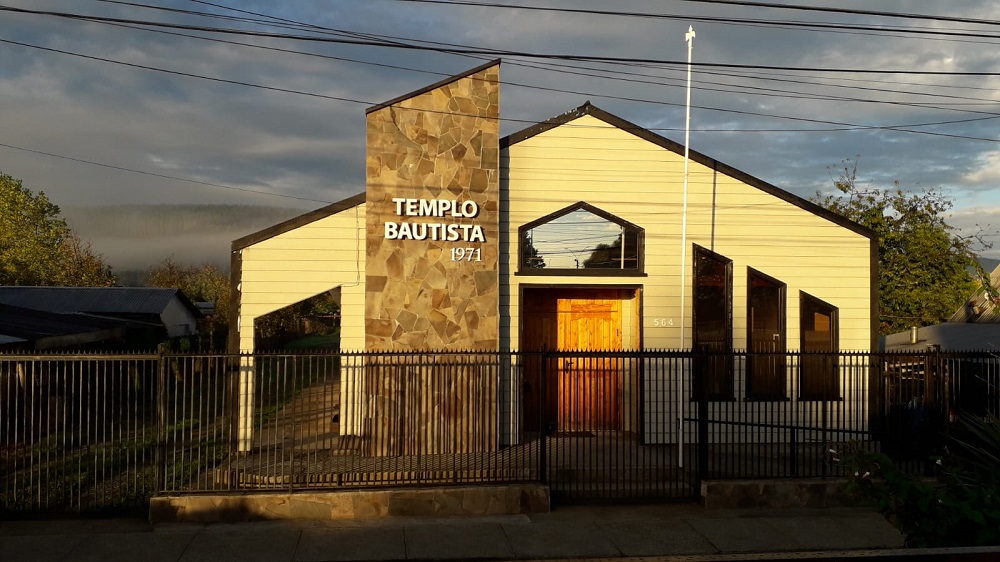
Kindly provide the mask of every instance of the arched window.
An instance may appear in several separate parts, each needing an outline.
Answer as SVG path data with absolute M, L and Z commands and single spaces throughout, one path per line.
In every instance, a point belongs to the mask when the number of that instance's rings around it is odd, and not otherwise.
M 644 229 L 586 203 L 580 202 L 526 224 L 519 228 L 519 262 L 518 273 L 522 275 L 573 275 L 634 276 L 643 274 L 643 257 Z

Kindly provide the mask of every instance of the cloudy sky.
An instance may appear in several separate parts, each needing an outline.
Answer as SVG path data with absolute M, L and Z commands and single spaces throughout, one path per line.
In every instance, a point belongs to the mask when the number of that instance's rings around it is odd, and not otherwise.
M 802 196 L 829 189 L 843 159 L 860 157 L 859 179 L 876 187 L 939 188 L 954 201 L 953 225 L 1000 227 L 1000 3 L 990 0 L 951 0 L 946 6 L 912 0 L 881 0 L 872 14 L 873 2 L 857 0 L 780 2 L 537 0 L 450 1 L 376 0 L 135 0 L 4 0 L 0 6 L 0 169 L 63 206 L 114 203 L 215 203 L 291 206 L 308 210 L 364 191 L 364 109 L 500 56 L 502 133 L 507 134 L 590 101 L 599 107 L 682 143 L 684 136 L 686 30 L 694 26 L 691 148 Z M 1000 244 L 985 255 L 1000 256 Z

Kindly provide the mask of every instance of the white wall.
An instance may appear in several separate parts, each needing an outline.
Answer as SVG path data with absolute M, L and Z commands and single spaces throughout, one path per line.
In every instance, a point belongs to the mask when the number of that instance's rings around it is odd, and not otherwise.
M 786 284 L 786 338 L 788 350 L 799 349 L 799 296 L 801 290 L 838 308 L 841 350 L 869 350 L 871 345 L 871 242 L 868 238 L 797 205 L 692 160 L 690 164 L 685 259 L 685 308 L 681 310 L 681 232 L 683 201 L 683 156 L 587 114 L 577 119 L 511 145 L 501 153 L 501 187 L 508 212 L 501 215 L 505 246 L 500 249 L 508 258 L 501 272 L 502 302 L 509 302 L 508 313 L 501 318 L 501 346 L 517 349 L 520 330 L 519 287 L 522 283 L 642 285 L 642 347 L 646 349 L 686 349 L 691 347 L 691 323 L 693 243 L 732 259 L 733 285 L 733 348 L 745 349 L 747 334 L 747 270 L 751 267 Z M 563 208 L 582 200 L 645 229 L 645 277 L 621 277 L 518 275 L 518 227 Z M 653 370 L 646 369 L 644 427 L 654 442 L 674 442 L 677 437 L 678 411 L 689 406 L 689 399 L 678 400 L 678 380 L 657 380 Z M 766 403 L 744 403 L 745 385 L 742 372 L 736 373 L 738 412 L 753 419 L 765 415 Z M 851 423 L 863 424 L 867 414 L 867 401 L 849 406 Z M 799 421 L 807 423 L 820 406 L 808 405 Z M 795 393 L 794 374 L 789 374 L 788 392 Z

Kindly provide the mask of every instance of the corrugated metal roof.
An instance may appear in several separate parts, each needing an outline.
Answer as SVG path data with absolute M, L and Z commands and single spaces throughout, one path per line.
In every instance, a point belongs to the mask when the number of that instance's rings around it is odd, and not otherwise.
M 183 303 L 198 314 L 197 310 L 177 288 L 113 287 L 86 288 L 68 287 L 36 287 L 0 286 L 0 304 L 57 313 L 68 313 L 81 312 L 95 314 L 161 314 L 173 298 L 180 298 Z
M 23 340 L 35 340 L 40 338 L 111 330 L 121 328 L 127 325 L 125 321 L 74 314 L 54 313 L 7 305 L 0 304 L 0 334 Z

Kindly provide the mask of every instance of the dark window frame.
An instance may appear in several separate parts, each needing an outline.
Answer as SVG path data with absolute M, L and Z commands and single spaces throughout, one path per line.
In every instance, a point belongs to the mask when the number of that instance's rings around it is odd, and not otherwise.
M 514 275 L 521 276 L 570 276 L 591 277 L 595 276 L 610 277 L 638 277 L 645 276 L 645 230 L 637 225 L 583 201 L 574 204 L 556 211 L 524 224 L 518 228 L 517 257 L 517 269 Z M 526 233 L 537 227 L 579 210 L 584 210 L 622 227 L 625 230 L 634 230 L 637 241 L 636 269 L 597 268 L 524 268 L 525 239 Z
M 697 399 L 703 387 L 709 401 L 724 401 L 735 400 L 735 380 L 733 364 L 733 260 L 694 243 L 693 248 L 692 311 L 692 347 L 700 364 L 696 368 L 696 373 L 704 373 L 704 379 L 698 381 L 692 398 Z M 725 267 L 724 293 L 724 326 L 722 332 L 721 349 L 706 349 L 706 342 L 699 341 L 699 305 L 698 298 L 701 282 L 702 260 L 710 260 Z M 699 353 L 711 350 L 711 355 L 704 357 L 698 357 Z
M 777 401 L 788 400 L 787 377 L 787 284 L 753 268 L 747 267 L 747 299 L 746 303 L 747 317 L 746 344 L 747 356 L 745 389 L 747 401 Z M 777 329 L 780 340 L 778 348 L 769 352 L 756 350 L 753 337 L 754 283 L 756 278 L 775 287 L 777 291 Z M 762 364 L 774 371 L 770 376 L 774 379 L 772 385 L 755 385 L 754 381 L 757 370 Z M 764 386 L 775 387 L 763 390 L 755 389 L 754 386 Z M 756 355 L 759 353 L 773 353 L 773 355 Z
M 842 400 L 838 359 L 839 345 L 839 308 L 808 293 L 800 290 L 799 317 L 800 334 L 799 399 L 804 401 L 813 400 L 823 401 L 830 400 Z M 812 326 L 816 311 L 821 313 L 828 310 L 830 341 L 828 350 L 810 349 L 811 345 L 807 341 L 807 325 Z M 806 318 L 809 314 L 813 318 Z

